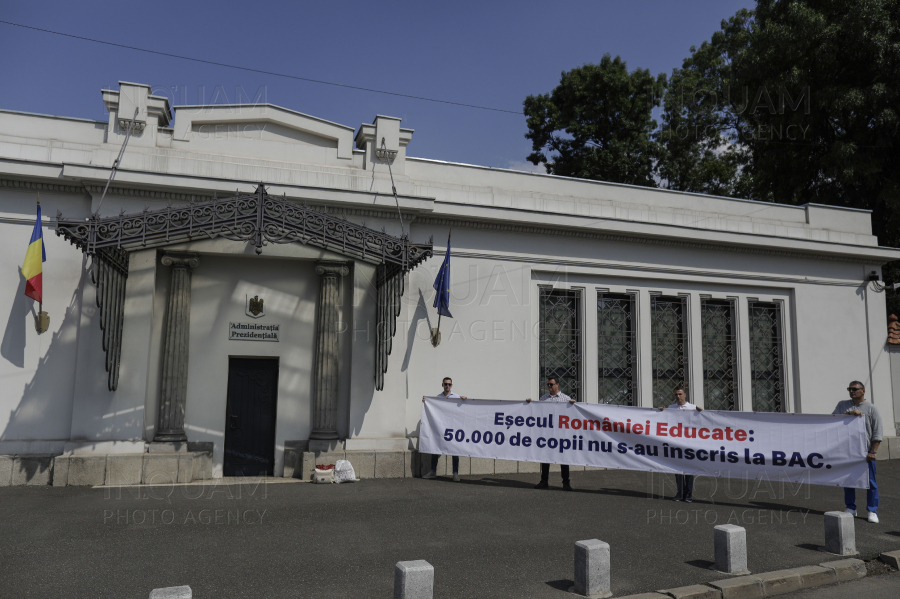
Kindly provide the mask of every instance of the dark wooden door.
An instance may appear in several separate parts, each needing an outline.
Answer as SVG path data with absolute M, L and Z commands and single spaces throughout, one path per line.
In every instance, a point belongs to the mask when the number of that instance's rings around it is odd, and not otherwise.
M 274 475 L 275 432 L 278 376 L 278 359 L 229 358 L 229 366 L 224 454 L 224 476 L 243 476 Z

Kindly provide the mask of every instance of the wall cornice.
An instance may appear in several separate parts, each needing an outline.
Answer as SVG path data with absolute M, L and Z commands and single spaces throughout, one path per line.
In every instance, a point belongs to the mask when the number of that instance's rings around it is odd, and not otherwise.
M 734 253 L 820 260 L 829 261 L 874 264 L 886 264 L 888 260 L 868 256 L 856 258 L 851 256 L 833 255 L 813 250 L 808 251 L 752 247 L 744 245 L 737 245 L 614 233 L 609 233 L 576 229 L 514 224 L 502 222 L 476 221 L 459 218 L 431 216 L 413 213 L 402 213 L 404 222 L 422 224 L 546 236 L 556 236 L 581 239 L 635 243 L 709 251 L 726 251 Z M 68 185 L 38 181 L 10 179 L 0 179 L 0 187 L 75 194 L 102 194 L 103 186 L 90 184 L 82 185 Z M 108 195 L 143 198 L 166 201 L 184 202 L 212 200 L 213 194 L 192 194 L 116 186 L 109 188 Z M 369 217 L 393 220 L 396 216 L 396 209 L 360 208 L 351 208 L 327 205 L 330 214 L 343 214 L 348 217 Z M 325 205 L 309 205 L 316 210 L 325 210 Z
M 84 194 L 86 189 L 80 185 L 68 185 L 38 181 L 32 181 L 9 179 L 0 179 L 0 187 L 26 189 L 39 191 Z
M 861 287 L 865 284 L 861 277 L 859 281 L 835 279 L 815 279 L 804 277 L 790 277 L 775 275 L 747 273 L 732 271 L 718 271 L 671 267 L 633 263 L 619 263 L 615 262 L 544 258 L 531 256 L 486 254 L 453 250 L 453 256 L 478 259 L 520 262 L 551 267 L 562 267 L 581 269 L 585 269 L 585 274 L 592 274 L 587 270 L 605 269 L 626 271 L 630 273 L 654 273 L 679 277 L 691 276 L 706 279 L 712 278 L 753 281 L 766 284 L 787 285 L 807 284 L 846 287 Z M 622 277 L 631 276 L 623 273 Z
M 212 200 L 214 195 L 198 194 L 178 193 L 163 191 L 121 187 L 110 187 L 106 194 L 128 197 L 138 197 L 162 200 L 169 200 L 189 202 L 193 199 L 195 202 Z M 92 194 L 102 194 L 105 186 L 95 185 L 85 185 L 84 187 Z
M 126 197 L 136 197 L 157 200 L 181 202 L 199 202 L 213 200 L 213 194 L 193 194 L 117 186 L 112 186 L 107 190 L 107 195 Z M 81 194 L 87 193 L 99 195 L 103 193 L 104 186 L 91 184 L 79 185 L 68 185 L 45 182 L 0 178 L 0 187 L 64 193 Z M 347 216 L 395 219 L 398 214 L 395 207 L 381 209 L 377 208 L 350 208 L 331 205 L 326 205 L 330 214 L 343 214 Z M 411 212 L 402 212 L 404 223 L 410 223 L 416 219 L 417 213 Z M 310 208 L 325 212 L 326 204 L 309 204 Z M 221 198 L 227 197 L 222 194 Z
M 424 216 L 420 215 L 416 222 L 421 224 L 489 230 L 514 233 L 523 233 L 531 235 L 548 235 L 596 240 L 636 243 L 712 251 L 727 251 L 737 253 L 765 255 L 844 262 L 864 262 L 868 264 L 885 264 L 888 260 L 868 258 L 857 258 L 824 254 L 813 250 L 807 251 L 787 250 L 709 243 L 643 236 L 547 227 L 543 227 L 495 222 L 474 221 L 444 217 Z

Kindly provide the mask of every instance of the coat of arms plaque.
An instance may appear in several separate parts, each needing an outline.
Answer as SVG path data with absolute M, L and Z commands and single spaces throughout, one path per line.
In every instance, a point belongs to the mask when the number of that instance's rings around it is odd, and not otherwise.
M 258 318 L 265 315 L 264 298 L 261 298 L 257 295 L 251 298 L 247 294 L 246 309 L 246 314 L 254 318 Z

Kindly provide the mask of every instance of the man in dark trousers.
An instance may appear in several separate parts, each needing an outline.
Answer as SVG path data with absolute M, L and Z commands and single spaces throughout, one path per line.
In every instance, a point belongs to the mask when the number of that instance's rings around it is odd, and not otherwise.
M 449 399 L 453 398 L 465 400 L 466 396 L 460 396 L 452 391 L 452 379 L 449 377 L 445 377 L 442 382 L 442 392 L 437 397 L 444 397 Z M 422 475 L 422 479 L 433 479 L 437 477 L 436 471 L 440 456 L 439 454 L 433 454 L 431 461 L 431 468 L 429 472 Z M 452 456 L 452 463 L 453 481 L 460 482 L 459 471 L 459 456 Z M 422 401 L 424 402 L 426 398 L 423 396 Z
M 692 502 L 692 495 L 694 483 L 694 475 L 675 474 L 676 479 L 677 493 L 672 499 L 678 501 Z M 701 413 L 701 408 L 687 401 L 686 391 L 684 385 L 680 384 L 673 389 L 674 402 L 667 409 L 686 410 L 695 410 Z M 667 408 L 662 407 L 658 407 L 660 411 Z
M 556 402 L 568 402 L 574 404 L 576 401 L 560 391 L 558 379 L 554 376 L 550 376 L 547 380 L 548 393 L 540 397 L 539 401 Z M 549 478 L 550 464 L 541 463 L 541 481 L 534 487 L 537 489 L 547 489 L 549 486 L 548 482 Z M 568 491 L 572 491 L 569 474 L 570 470 L 569 465 L 562 464 L 561 471 L 563 486 L 563 490 Z M 527 398 L 526 402 L 532 402 L 531 398 Z

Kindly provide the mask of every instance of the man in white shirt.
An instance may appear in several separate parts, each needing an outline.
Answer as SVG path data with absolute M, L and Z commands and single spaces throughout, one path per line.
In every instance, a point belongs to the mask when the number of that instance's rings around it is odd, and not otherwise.
M 694 476 L 690 475 L 676 474 L 677 494 L 671 499 L 678 501 L 692 502 L 692 494 L 694 483 Z M 675 387 L 674 392 L 675 403 L 668 406 L 668 409 L 691 410 L 702 411 L 702 408 L 696 406 L 687 401 L 686 389 L 680 384 Z M 660 407 L 660 411 L 666 408 Z
M 576 403 L 576 401 L 560 391 L 558 378 L 554 376 L 550 376 L 547 380 L 548 393 L 540 397 L 539 401 Z M 537 489 L 546 489 L 550 486 L 548 482 L 549 476 L 550 464 L 541 463 L 541 481 L 534 487 Z M 570 470 L 569 465 L 561 464 L 561 473 L 564 491 L 572 491 L 569 475 Z M 531 398 L 527 398 L 525 402 L 532 402 Z
M 461 396 L 451 391 L 452 387 L 452 379 L 449 377 L 445 377 L 442 382 L 442 392 L 438 395 L 448 398 L 452 398 L 464 400 L 468 398 Z M 432 479 L 436 478 L 436 470 L 440 455 L 433 453 L 430 471 L 422 476 L 423 479 Z M 452 456 L 452 463 L 453 479 L 456 483 L 460 481 L 459 474 L 459 456 Z M 425 396 L 423 396 L 422 401 L 425 402 Z

